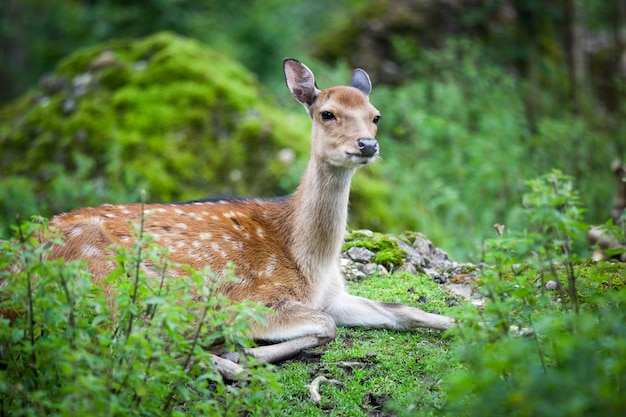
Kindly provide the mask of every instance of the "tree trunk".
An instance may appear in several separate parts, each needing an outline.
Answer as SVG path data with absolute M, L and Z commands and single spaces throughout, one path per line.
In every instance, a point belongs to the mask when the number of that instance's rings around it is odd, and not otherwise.
M 585 32 L 585 10 L 580 0 L 565 0 L 564 5 L 564 12 L 566 23 L 565 32 L 565 39 L 567 59 L 570 99 L 574 106 L 574 111 L 580 111 L 584 100 L 588 93 L 586 88 L 588 79 L 587 62 L 583 43 Z
M 4 29 L 0 35 L 0 71 L 0 103 L 7 101 L 17 93 L 18 87 L 16 84 L 14 75 L 24 70 L 27 63 L 27 36 L 24 26 L 24 13 L 22 0 L 3 0 L 4 4 L 0 8 L 0 24 Z

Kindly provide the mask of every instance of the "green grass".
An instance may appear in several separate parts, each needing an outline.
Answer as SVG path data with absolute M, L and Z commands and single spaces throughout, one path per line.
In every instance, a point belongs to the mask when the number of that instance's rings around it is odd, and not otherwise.
M 320 415 L 345 416 L 395 415 L 394 410 L 405 410 L 417 403 L 425 409 L 441 405 L 444 395 L 441 389 L 442 376 L 456 366 L 450 347 L 451 341 L 443 332 L 427 329 L 402 332 L 388 330 L 357 328 L 340 328 L 336 340 L 328 344 L 309 351 L 295 359 L 276 366 L 281 393 L 271 396 L 266 404 L 265 415 L 313 416 Z M 450 296 L 444 289 L 427 276 L 400 273 L 382 277 L 371 277 L 362 281 L 349 283 L 349 291 L 354 294 L 381 301 L 400 302 L 418 307 L 428 311 L 445 313 Z M 318 375 L 337 380 L 341 384 L 323 383 L 320 387 L 321 400 L 318 404 L 309 397 L 309 385 Z M 423 295 L 427 303 L 419 303 L 418 298 Z M 422 401 L 415 401 L 417 395 Z

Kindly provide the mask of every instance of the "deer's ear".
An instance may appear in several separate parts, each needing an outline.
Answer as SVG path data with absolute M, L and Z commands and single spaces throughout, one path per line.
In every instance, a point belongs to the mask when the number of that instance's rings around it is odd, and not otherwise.
M 361 91 L 367 96 L 371 93 L 372 87 L 370 79 L 368 75 L 363 69 L 357 68 L 354 72 L 351 81 L 350 86 L 357 88 Z
M 312 104 L 317 96 L 320 92 L 316 85 L 313 73 L 306 65 L 294 59 L 285 59 L 283 62 L 286 83 L 290 91 L 294 98 L 308 109 Z

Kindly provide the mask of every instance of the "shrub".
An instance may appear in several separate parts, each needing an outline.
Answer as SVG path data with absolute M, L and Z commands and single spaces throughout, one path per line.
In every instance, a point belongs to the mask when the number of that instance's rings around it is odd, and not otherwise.
M 250 371 L 247 379 L 230 384 L 223 380 L 214 368 L 210 354 L 205 348 L 220 340 L 227 348 L 240 351 L 251 343 L 246 338 L 249 320 L 260 320 L 262 309 L 251 303 L 234 304 L 215 291 L 221 280 L 209 271 L 188 271 L 192 279 L 178 280 L 167 279 L 168 265 L 165 251 L 153 245 L 150 237 L 137 230 L 137 244 L 131 249 L 118 248 L 115 259 L 119 266 L 107 279 L 112 293 L 105 293 L 100 286 L 94 285 L 84 263 L 45 259 L 49 244 L 38 244 L 43 239 L 61 244 L 59 239 L 39 222 L 22 224 L 16 230 L 16 243 L 2 242 L 0 257 L 0 278 L 3 283 L 1 308 L 6 312 L 17 311 L 23 313 L 12 322 L 5 318 L 0 321 L 1 368 L 0 373 L 0 406 L 3 414 L 29 416 L 52 415 L 180 415 L 240 415 L 260 408 L 265 396 L 276 388 L 275 380 L 265 369 L 251 362 L 245 365 Z M 159 279 L 148 278 L 137 266 L 147 259 L 162 271 Z
M 571 416 L 576 415 L 610 416 L 623 414 L 626 408 L 617 393 L 626 389 L 626 330 L 623 325 L 626 315 L 626 289 L 623 282 L 613 280 L 604 270 L 604 263 L 594 266 L 595 271 L 583 278 L 579 273 L 580 260 L 576 259 L 572 246 L 581 241 L 586 226 L 581 223 L 582 210 L 571 180 L 557 171 L 528 183 L 532 190 L 523 197 L 530 229 L 522 233 L 507 233 L 487 243 L 487 268 L 483 271 L 481 289 L 488 299 L 483 312 L 467 311 L 458 333 L 458 350 L 467 368 L 450 383 L 450 401 L 444 414 L 453 415 Z M 591 295 L 582 303 L 581 295 Z
M 451 369 L 445 385 L 447 403 L 442 407 L 421 409 L 423 414 L 446 416 L 612 416 L 625 414 L 626 406 L 620 395 L 626 388 L 626 308 L 626 269 L 623 264 L 587 263 L 577 259 L 572 248 L 583 238 L 586 225 L 581 222 L 582 210 L 571 178 L 557 171 L 528 182 L 532 190 L 524 195 L 524 209 L 529 227 L 521 233 L 500 229 L 501 235 L 485 243 L 485 266 L 481 273 L 479 291 L 486 299 L 483 309 L 468 306 L 459 308 L 460 325 L 455 330 L 454 346 L 464 369 Z

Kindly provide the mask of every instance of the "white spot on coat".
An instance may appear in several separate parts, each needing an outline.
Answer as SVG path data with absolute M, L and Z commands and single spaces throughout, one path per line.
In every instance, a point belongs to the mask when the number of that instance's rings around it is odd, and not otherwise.
M 264 271 L 265 275 L 271 276 L 274 273 L 276 265 L 278 260 L 276 256 L 272 255 L 269 260 L 267 265 L 266 266 L 266 270 Z
M 220 245 L 215 242 L 214 241 L 211 245 L 211 248 L 221 256 L 221 257 L 226 259 L 228 255 L 227 252 L 222 249 Z
M 83 232 L 83 228 L 80 226 L 75 226 L 70 230 L 69 235 L 71 236 L 75 236 L 79 235 Z
M 92 245 L 86 244 L 82 246 L 82 255 L 89 257 L 94 256 L 98 256 L 102 255 L 102 251 L 101 251 L 96 247 Z

